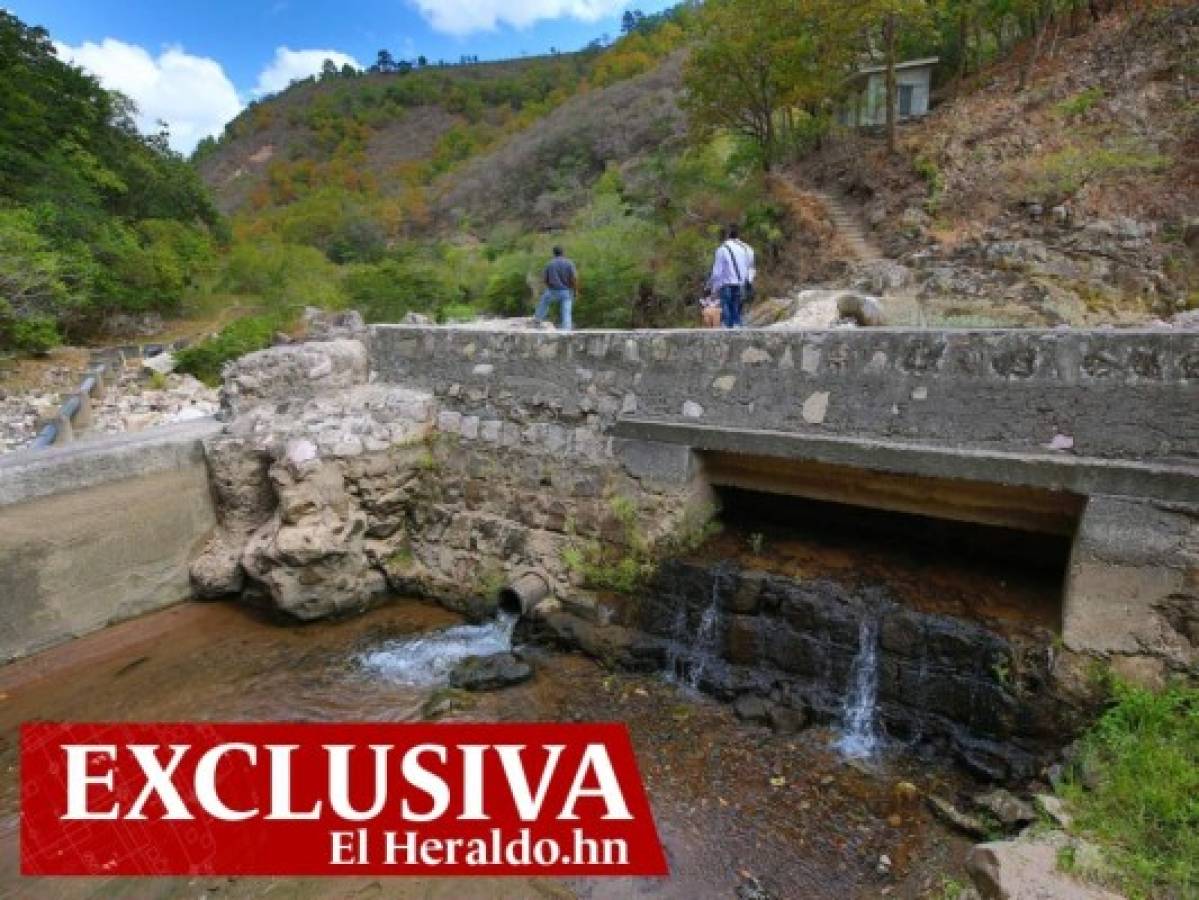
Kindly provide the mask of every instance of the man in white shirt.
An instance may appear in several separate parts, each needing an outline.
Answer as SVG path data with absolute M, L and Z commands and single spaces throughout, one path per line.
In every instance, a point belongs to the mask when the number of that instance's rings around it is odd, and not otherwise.
M 726 233 L 726 238 L 716 250 L 710 285 L 711 290 L 721 298 L 722 308 L 722 325 L 727 328 L 739 328 L 743 326 L 742 316 L 744 304 L 752 293 L 753 285 L 756 275 L 754 250 L 740 239 L 738 226 L 731 226 Z

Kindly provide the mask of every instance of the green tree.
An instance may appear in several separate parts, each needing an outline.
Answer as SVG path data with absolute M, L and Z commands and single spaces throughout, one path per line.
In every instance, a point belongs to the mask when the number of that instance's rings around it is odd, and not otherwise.
M 389 50 L 385 49 L 378 50 L 377 59 L 374 67 L 376 71 L 384 73 L 390 73 L 395 71 L 396 65 L 393 57 Z
M 816 113 L 837 94 L 853 56 L 854 20 L 846 14 L 844 4 L 828 0 L 708 0 L 696 15 L 696 37 L 685 73 L 686 90 L 685 105 L 700 134 L 720 128 L 748 137 L 757 148 L 762 167 L 769 171 L 791 133 L 795 109 Z
M 0 343 L 15 345 L 43 343 L 54 330 L 69 337 L 99 322 L 109 312 L 121 309 L 168 309 L 180 302 L 181 294 L 209 259 L 195 248 L 229 237 L 225 224 L 194 168 L 169 148 L 169 130 L 164 122 L 153 135 L 141 135 L 134 124 L 136 109 L 127 98 L 104 90 L 94 78 L 59 60 L 46 30 L 27 26 L 10 13 L 0 10 L 0 208 L 5 216 L 0 228 L 0 296 L 5 324 L 0 325 Z

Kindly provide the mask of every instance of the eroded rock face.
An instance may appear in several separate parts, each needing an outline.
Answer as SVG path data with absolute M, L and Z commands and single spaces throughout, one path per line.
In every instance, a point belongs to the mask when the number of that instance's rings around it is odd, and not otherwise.
M 383 468 L 403 473 L 416 468 L 414 456 L 393 457 L 391 452 L 420 442 L 431 430 L 432 402 L 422 393 L 368 384 L 366 349 L 359 341 L 340 340 L 282 347 L 250 355 L 230 367 L 223 396 L 227 411 L 235 415 L 223 434 L 209 441 L 205 448 L 222 528 L 191 570 L 198 596 L 212 598 L 246 591 L 264 597 L 277 609 L 306 621 L 362 609 L 387 589 L 387 578 L 366 546 L 371 523 L 346 472 L 357 472 L 349 463 L 373 451 L 382 461 Z
M 245 587 L 245 572 L 241 564 L 242 553 L 249 536 L 271 518 L 276 504 L 275 492 L 269 477 L 270 455 L 255 449 L 247 440 L 222 436 L 206 441 L 205 450 L 220 528 L 217 534 L 191 569 L 191 581 L 199 599 L 214 599 L 238 593 Z
M 344 339 L 283 347 L 246 356 L 227 371 L 226 408 L 233 419 L 206 447 L 223 526 L 191 573 L 200 597 L 240 593 L 304 620 L 362 610 L 383 592 L 427 597 L 474 618 L 494 610 L 498 591 L 514 573 L 542 571 L 554 594 L 585 610 L 592 599 L 568 564 L 567 550 L 590 540 L 618 545 L 628 538 L 618 512 L 631 503 L 646 541 L 669 537 L 689 508 L 692 483 L 672 481 L 643 459 L 629 462 L 617 451 L 590 409 L 553 412 L 545 422 L 525 397 L 503 391 L 490 400 L 485 416 L 463 414 L 452 407 L 462 396 L 452 385 L 441 402 L 430 393 L 371 381 L 362 343 Z
M 366 383 L 369 368 L 367 350 L 361 341 L 344 338 L 330 341 L 290 345 L 250 354 L 226 368 L 221 400 L 225 414 L 234 417 L 260 404 L 309 399 L 321 393 L 344 390 Z
M 271 478 L 280 501 L 275 516 L 252 535 L 240 559 L 245 573 L 268 592 L 276 607 L 302 620 L 314 620 L 361 609 L 387 588 L 383 576 L 369 565 L 363 545 L 367 525 L 365 515 L 351 503 L 341 465 L 311 457 L 297 466 L 286 459 L 271 468 Z

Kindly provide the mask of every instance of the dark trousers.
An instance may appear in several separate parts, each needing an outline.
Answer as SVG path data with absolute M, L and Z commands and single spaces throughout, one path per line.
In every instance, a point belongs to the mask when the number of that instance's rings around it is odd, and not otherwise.
M 721 288 L 720 294 L 722 305 L 722 325 L 726 328 L 742 327 L 742 288 L 738 285 L 727 285 Z

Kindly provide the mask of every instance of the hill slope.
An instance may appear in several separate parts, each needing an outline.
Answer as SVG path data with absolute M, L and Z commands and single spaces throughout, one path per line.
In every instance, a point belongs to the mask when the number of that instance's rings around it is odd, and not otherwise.
M 1199 108 L 1195 90 L 1198 5 L 1180 0 L 1161 0 L 1109 15 L 1075 35 L 1067 19 L 1052 28 L 1025 90 L 1018 90 L 1032 40 L 969 79 L 938 88 L 940 103 L 928 119 L 901 128 L 899 153 L 888 156 L 880 138 L 835 128 L 781 180 L 765 180 L 737 163 L 733 142 L 688 143 L 683 100 L 686 32 L 678 26 L 630 36 L 608 50 L 504 64 L 309 81 L 253 107 L 197 162 L 242 238 L 313 246 L 343 267 L 339 293 L 374 317 L 394 318 L 412 309 L 442 316 L 528 313 L 535 295 L 536 272 L 551 241 L 566 241 L 588 270 L 592 292 L 579 319 L 585 325 L 686 323 L 720 225 L 739 218 L 762 253 L 765 294 L 783 294 L 813 283 L 892 293 L 893 322 L 954 324 L 1045 325 L 1141 321 L 1199 304 L 1195 211 L 1199 206 Z M 862 263 L 844 223 L 847 207 L 886 258 Z M 795 188 L 822 188 L 834 203 L 797 193 Z
M 944 321 L 1039 325 L 1136 321 L 1199 306 L 1199 230 L 1199 88 L 1199 4 L 1164 3 L 1107 18 L 1080 35 L 1069 36 L 1065 27 L 1038 62 L 1028 89 L 1016 90 L 1029 46 L 951 91 L 926 121 L 903 128 L 901 155 L 889 159 L 878 140 L 844 135 L 792 173 L 798 181 L 830 187 L 851 202 L 887 253 L 907 265 L 930 317 Z

